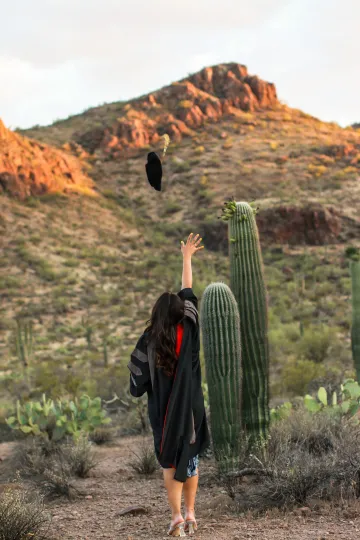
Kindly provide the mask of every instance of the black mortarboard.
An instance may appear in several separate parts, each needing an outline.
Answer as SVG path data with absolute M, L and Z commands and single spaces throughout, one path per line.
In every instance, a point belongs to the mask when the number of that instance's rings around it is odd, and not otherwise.
M 147 162 L 145 166 L 146 170 L 147 177 L 150 184 L 156 191 L 161 191 L 162 167 L 161 161 L 158 155 L 154 152 L 149 152 L 147 158 Z

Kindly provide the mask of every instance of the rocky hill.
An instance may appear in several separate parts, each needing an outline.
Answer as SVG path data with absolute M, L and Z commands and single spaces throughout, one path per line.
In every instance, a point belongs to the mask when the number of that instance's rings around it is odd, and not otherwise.
M 112 120 L 100 113 L 99 120 L 89 129 L 65 130 L 69 125 L 67 121 L 58 123 L 45 131 L 41 130 L 47 140 L 68 142 L 59 133 L 62 129 L 65 136 L 83 147 L 86 151 L 93 153 L 99 150 L 113 158 L 126 157 L 134 154 L 134 150 L 158 143 L 162 134 L 168 133 L 173 141 L 179 143 L 184 136 L 194 136 L 196 130 L 209 122 L 217 122 L 226 117 L 236 116 L 239 111 L 253 112 L 257 110 L 274 108 L 278 103 L 275 86 L 249 74 L 245 66 L 236 64 L 226 64 L 206 68 L 188 78 L 172 84 L 148 95 L 124 104 L 114 105 L 113 110 L 117 117 Z M 32 135 L 39 135 L 39 130 L 33 130 Z M 89 115 L 96 114 L 96 109 L 88 112 Z
M 0 271 L 1 316 L 0 321 L 0 356 L 7 359 L 9 377 L 3 384 L 13 396 L 20 390 L 19 378 L 13 376 L 19 366 L 14 346 L 15 316 L 33 321 L 36 340 L 34 385 L 50 392 L 79 389 L 111 396 L 112 389 L 120 393 L 129 351 L 148 318 L 153 300 L 165 289 L 175 290 L 180 286 L 181 262 L 179 258 L 179 241 L 192 231 L 200 231 L 207 249 L 194 261 L 195 290 L 199 297 L 209 281 L 228 281 L 227 228 L 218 218 L 224 200 L 234 196 L 237 200 L 255 200 L 259 207 L 258 219 L 269 292 L 273 395 L 297 394 L 314 378 L 341 376 L 352 367 L 349 342 L 350 306 L 350 278 L 343 250 L 348 243 L 360 243 L 360 131 L 321 121 L 278 102 L 274 86 L 249 75 L 243 65 L 227 64 L 205 69 L 183 80 L 126 103 L 114 103 L 97 107 L 47 127 L 38 127 L 13 135 L 15 143 L 11 161 L 2 150 L 0 156 L 14 175 L 26 152 L 28 174 L 39 166 L 31 153 L 35 148 L 43 161 L 48 154 L 55 156 L 65 174 L 86 163 L 98 197 L 64 195 L 65 189 L 39 197 L 16 199 L 0 193 L 1 246 L 5 254 Z M 164 132 L 172 137 L 164 162 L 163 192 L 157 193 L 147 184 L 144 166 L 149 149 L 162 152 Z M 55 181 L 51 165 L 43 174 L 50 186 Z
M 51 147 L 23 137 L 8 130 L 0 119 L 0 192 L 4 192 L 22 199 L 32 196 L 43 195 L 47 193 L 67 193 L 76 192 L 86 194 L 93 194 L 93 181 L 83 172 L 84 166 L 76 157 Z

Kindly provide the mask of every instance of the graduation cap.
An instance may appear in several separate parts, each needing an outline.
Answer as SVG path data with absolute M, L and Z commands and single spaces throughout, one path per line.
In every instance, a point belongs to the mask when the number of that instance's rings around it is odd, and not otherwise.
M 149 152 L 147 158 L 147 162 L 145 166 L 146 170 L 147 178 L 151 186 L 157 191 L 161 191 L 162 169 L 162 164 L 160 159 L 158 155 L 154 152 Z

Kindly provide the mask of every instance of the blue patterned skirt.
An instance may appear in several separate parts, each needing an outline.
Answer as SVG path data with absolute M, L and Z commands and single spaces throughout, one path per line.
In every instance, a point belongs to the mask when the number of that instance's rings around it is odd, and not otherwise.
M 190 478 L 196 476 L 197 476 L 197 471 L 199 464 L 199 457 L 198 455 L 189 460 L 187 470 L 187 477 Z
M 195 456 L 195 457 L 190 459 L 189 462 L 187 470 L 187 477 L 190 478 L 197 475 L 197 469 L 199 465 L 199 456 Z

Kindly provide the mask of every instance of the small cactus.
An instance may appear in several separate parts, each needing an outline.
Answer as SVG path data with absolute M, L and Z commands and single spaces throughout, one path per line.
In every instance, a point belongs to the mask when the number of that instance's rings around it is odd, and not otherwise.
M 229 287 L 222 283 L 213 283 L 207 287 L 203 295 L 201 307 L 201 315 L 202 333 L 209 397 L 211 427 L 215 456 L 221 470 L 227 470 L 236 464 L 241 433 L 241 392 L 242 380 L 240 334 L 240 320 L 239 313 L 235 298 Z
M 33 326 L 32 321 L 24 321 L 20 319 L 16 320 L 17 325 L 16 336 L 15 340 L 16 348 L 17 355 L 24 368 L 28 367 L 32 358 L 34 349 L 33 332 Z

